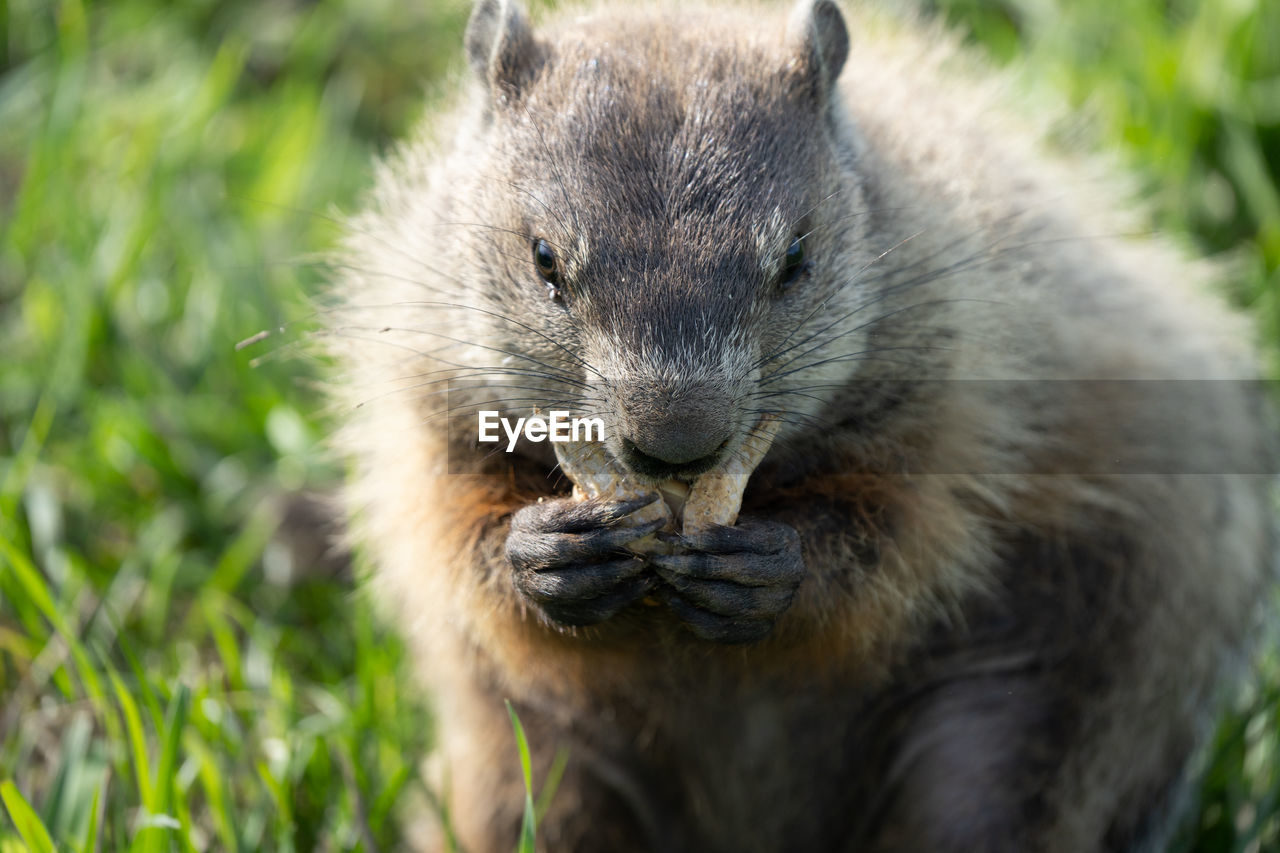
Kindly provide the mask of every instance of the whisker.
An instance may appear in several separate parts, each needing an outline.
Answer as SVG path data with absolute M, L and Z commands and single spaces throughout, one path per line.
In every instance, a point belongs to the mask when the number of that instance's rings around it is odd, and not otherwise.
M 759 383 L 761 387 L 799 372 L 815 368 L 831 362 L 850 361 L 867 361 L 897 365 L 903 367 L 918 367 L 918 363 L 899 359 L 884 358 L 874 354 L 884 349 L 869 350 L 843 354 L 829 359 L 824 359 L 811 363 L 803 364 L 776 375 L 771 375 Z M 903 347 L 897 349 L 911 350 L 911 347 Z
M 571 234 L 574 232 L 559 212 L 550 206 L 529 189 L 519 185 L 513 181 L 504 181 L 512 188 L 527 195 L 541 206 L 553 217 L 555 218 L 565 234 Z M 572 258 L 572 250 L 566 250 L 569 254 Z
M 521 107 L 530 125 L 534 130 L 537 136 L 539 144 L 547 158 L 553 176 L 559 189 L 562 200 L 567 207 L 574 226 L 572 233 L 583 233 L 572 199 L 569 195 L 566 182 L 559 166 L 560 158 L 555 155 L 546 140 L 542 127 L 535 119 L 526 102 L 521 101 Z
M 743 409 L 746 414 L 761 416 L 771 415 L 779 419 L 782 423 L 804 428 L 813 428 L 828 429 L 835 426 L 835 422 L 814 414 L 796 411 L 765 408 Z M 753 441 L 760 441 L 759 437 L 752 436 L 748 440 Z
M 526 232 L 490 224 L 458 221 L 443 221 L 442 224 L 469 227 L 513 235 L 531 244 L 535 238 L 533 234 Z M 561 245 L 543 235 L 536 235 L 537 239 L 544 240 L 563 254 L 572 255 L 572 249 Z M 498 252 L 505 257 L 517 262 L 522 261 L 519 257 L 505 253 Z
M 844 330 L 798 354 L 780 366 L 777 370 L 782 370 L 811 354 L 849 335 L 854 334 L 870 326 L 880 323 L 889 318 L 916 309 L 944 304 L 969 302 L 986 303 L 991 301 L 957 297 L 948 299 L 926 300 L 897 308 L 867 320 L 854 327 Z M 935 349 L 945 351 L 949 348 L 919 345 L 917 346 L 904 346 L 892 348 L 897 350 L 916 349 L 920 350 Z M 849 313 L 848 317 L 860 310 L 861 306 Z M 881 348 L 886 350 L 891 348 Z
M 385 326 L 374 327 L 349 325 L 331 327 L 330 332 L 337 332 L 357 331 L 362 332 L 382 332 L 393 331 L 408 334 L 421 334 L 448 340 L 461 345 L 486 350 L 530 362 L 551 371 L 557 371 L 557 367 L 547 363 L 527 354 L 474 342 L 444 334 L 444 333 L 424 328 Z M 433 357 L 434 351 L 418 351 L 425 357 Z
M 442 380 L 433 380 L 428 382 L 396 387 L 371 397 L 366 398 L 355 404 L 354 408 L 359 409 L 369 404 L 398 395 L 411 395 L 416 400 L 425 400 L 442 395 L 458 394 L 462 392 L 455 388 L 435 388 L 431 390 L 423 390 L 439 384 Z M 495 383 L 482 386 L 485 390 L 494 389 L 515 390 L 545 396 L 547 389 L 531 386 Z
M 815 306 L 813 310 L 800 320 L 779 346 L 785 346 L 792 336 L 820 311 L 826 307 L 848 283 L 839 285 L 834 292 Z M 856 282 L 861 274 L 870 267 L 923 232 L 916 232 L 878 255 L 853 274 L 851 282 Z M 777 350 L 759 360 L 753 365 L 753 369 L 757 369 L 798 347 L 806 344 L 813 337 L 811 336 L 785 349 Z M 830 324 L 827 329 L 851 315 L 846 315 Z M 822 334 L 823 329 L 815 334 Z

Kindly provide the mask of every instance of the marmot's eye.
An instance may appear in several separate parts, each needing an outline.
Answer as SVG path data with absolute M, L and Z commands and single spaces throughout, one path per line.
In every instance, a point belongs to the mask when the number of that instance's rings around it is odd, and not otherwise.
M 778 283 L 783 289 L 789 286 L 807 269 L 805 245 L 803 236 L 797 236 L 788 247 L 784 255 L 782 268 L 778 277 Z
M 546 240 L 538 238 L 533 243 L 533 259 L 539 275 L 548 286 L 554 289 L 558 287 L 560 283 L 559 267 L 556 254 Z

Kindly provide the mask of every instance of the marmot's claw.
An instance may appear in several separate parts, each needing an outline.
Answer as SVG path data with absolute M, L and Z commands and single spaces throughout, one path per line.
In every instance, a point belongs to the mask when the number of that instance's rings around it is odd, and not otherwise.
M 514 568 L 538 571 L 547 571 L 570 567 L 582 563 L 592 563 L 608 557 L 616 557 L 624 553 L 626 545 L 652 532 L 662 525 L 663 520 L 659 519 L 634 527 L 606 527 L 578 533 L 540 532 L 513 529 L 507 539 L 506 552 Z
M 757 641 L 769 633 L 778 617 L 785 612 L 806 572 L 798 533 L 788 524 L 745 518 L 737 527 L 715 526 L 703 532 L 682 537 L 679 543 L 687 551 L 678 554 L 649 556 L 649 561 L 665 584 L 660 597 L 695 634 L 707 640 L 732 643 Z
M 657 578 L 646 571 L 642 558 L 630 557 L 609 563 L 590 565 L 558 572 L 517 572 L 515 586 L 551 624 L 573 627 L 594 625 L 609 619 L 628 606 L 652 592 L 658 583 Z
M 772 619 L 755 619 L 737 618 L 716 614 L 699 608 L 685 601 L 680 595 L 669 588 L 659 587 L 655 594 L 658 599 L 676 615 L 693 634 L 704 640 L 725 644 L 745 644 L 762 640 L 771 633 L 774 623 Z
M 575 534 L 589 532 L 614 525 L 661 498 L 656 491 L 643 496 L 626 500 L 589 499 L 580 501 L 566 500 L 551 500 L 525 507 L 513 517 L 512 526 L 513 531 L 519 528 L 536 532 Z M 646 524 L 632 526 L 636 530 L 650 526 Z
M 744 517 L 734 526 L 714 525 L 703 531 L 683 534 L 681 544 L 686 549 L 712 554 L 753 553 L 763 555 L 781 555 L 791 551 L 800 552 L 800 537 L 796 530 L 788 524 L 751 517 Z
M 661 528 L 666 520 L 661 518 L 633 526 L 624 525 L 625 518 L 655 500 L 657 495 L 624 501 L 561 499 L 528 505 L 514 515 L 506 543 L 506 554 L 512 567 L 514 586 L 526 601 L 554 623 L 571 626 L 591 625 L 604 620 L 651 592 L 657 582 L 641 558 L 627 554 L 625 546 Z

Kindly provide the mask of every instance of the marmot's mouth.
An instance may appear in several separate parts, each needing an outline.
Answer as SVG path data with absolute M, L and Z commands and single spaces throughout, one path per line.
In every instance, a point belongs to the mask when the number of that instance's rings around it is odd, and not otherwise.
M 575 484 L 575 494 L 583 498 L 604 498 L 614 500 L 630 500 L 652 492 L 656 487 L 674 522 L 688 532 L 704 531 L 714 525 L 732 525 L 737 518 L 748 479 L 767 453 L 781 425 L 780 417 L 767 413 L 743 438 L 741 443 L 731 454 L 723 443 L 715 455 L 724 456 L 723 461 L 688 484 L 678 479 L 667 479 L 654 482 L 652 477 L 636 475 L 625 467 L 618 456 L 599 442 L 558 443 L 554 446 L 561 468 Z
M 645 453 L 631 440 L 624 437 L 621 441 L 621 451 L 618 455 L 623 464 L 632 471 L 642 477 L 660 481 L 672 479 L 690 481 L 718 466 L 724 459 L 726 450 L 732 442 L 732 438 L 726 439 L 711 453 L 689 461 L 671 462 Z

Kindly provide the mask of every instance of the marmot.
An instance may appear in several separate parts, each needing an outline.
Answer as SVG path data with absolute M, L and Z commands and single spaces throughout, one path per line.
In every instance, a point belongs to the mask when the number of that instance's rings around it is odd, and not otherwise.
M 524 788 L 504 699 L 510 698 L 529 734 L 539 780 L 560 749 L 569 761 L 538 838 L 551 851 L 1078 851 L 1159 849 L 1168 836 L 1214 697 L 1247 648 L 1272 569 L 1271 450 L 1247 328 L 1204 289 L 1205 271 L 1116 217 L 1128 205 L 1106 172 L 1044 154 L 1035 131 L 1008 116 L 1000 82 L 974 66 L 939 29 L 859 8 L 848 20 L 832 0 L 800 0 L 787 18 L 759 8 L 630 7 L 562 14 L 535 30 L 513 0 L 477 0 L 465 38 L 472 73 L 455 106 L 383 167 L 368 211 L 352 218 L 336 284 L 337 395 L 350 416 L 339 440 L 354 462 L 348 497 L 353 530 L 412 643 L 436 706 L 451 827 L 466 851 L 510 851 L 519 830 Z M 558 409 L 603 420 L 607 453 L 640 482 L 696 481 L 732 459 L 763 415 L 781 420 L 781 431 L 749 482 L 737 523 L 682 535 L 633 521 L 647 500 L 575 499 L 548 442 L 479 443 L 476 412 L 488 408 L 512 419 Z M 640 536 L 659 536 L 662 554 L 626 550 Z

